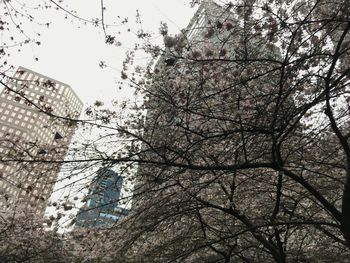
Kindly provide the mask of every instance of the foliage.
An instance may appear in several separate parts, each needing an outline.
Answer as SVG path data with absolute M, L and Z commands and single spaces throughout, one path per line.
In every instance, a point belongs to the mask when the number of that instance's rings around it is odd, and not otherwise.
M 38 219 L 33 213 L 19 214 L 8 212 L 3 212 L 1 216 L 0 229 L 1 233 L 0 242 L 0 258 L 1 262 L 31 262 L 35 263 L 62 262 L 75 262 L 76 257 L 73 254 L 72 247 L 65 243 L 64 238 L 57 233 L 45 230 L 43 226 L 45 222 L 41 219 Z
M 345 263 L 349 245 L 349 186 L 350 182 L 349 111 L 348 99 L 350 70 L 347 63 L 349 56 L 349 12 L 346 2 L 330 3 L 326 1 L 252 1 L 230 3 L 222 7 L 209 3 L 202 5 L 188 28 L 178 36 L 163 36 L 166 49 L 147 77 L 149 85 L 136 85 L 145 96 L 146 120 L 139 125 L 143 133 L 133 135 L 142 142 L 142 148 L 130 153 L 131 159 L 140 164 L 137 180 L 135 221 L 123 241 L 131 247 L 131 254 L 156 262 L 228 262 L 239 261 L 246 262 L 327 261 L 334 259 Z
M 111 227 L 77 231 L 73 236 L 81 258 L 93 262 L 217 262 L 346 262 L 349 256 L 350 238 L 350 196 L 349 65 L 350 17 L 348 1 L 304 0 L 242 0 L 220 6 L 209 1 L 203 1 L 187 29 L 176 36 L 168 35 L 167 26 L 162 22 L 160 32 L 164 40 L 164 48 L 151 44 L 152 35 L 139 34 L 144 43 L 141 48 L 154 59 L 146 67 L 134 67 L 133 52 L 129 52 L 123 66 L 122 79 L 144 100 L 137 102 L 125 112 L 126 104 L 122 104 L 121 110 L 128 118 L 121 120 L 118 110 L 101 109 L 103 103 L 97 102 L 86 111 L 90 121 L 73 120 L 94 127 L 101 127 L 118 134 L 120 143 L 117 150 L 106 143 L 108 150 L 102 152 L 93 142 L 77 153 L 74 162 L 80 163 L 82 172 L 89 163 L 101 162 L 105 165 L 119 165 L 121 171 L 138 171 L 134 175 L 135 186 L 132 212 L 125 220 Z M 192 1 L 193 6 L 201 1 Z M 107 42 L 113 41 L 112 35 Z

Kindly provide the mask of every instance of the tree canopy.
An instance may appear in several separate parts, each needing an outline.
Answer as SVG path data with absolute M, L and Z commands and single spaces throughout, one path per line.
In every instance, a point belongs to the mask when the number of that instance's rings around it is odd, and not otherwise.
M 133 208 L 128 217 L 111 227 L 90 229 L 79 229 L 72 235 L 83 257 L 94 262 L 250 262 L 346 262 L 349 256 L 350 238 L 350 158 L 349 101 L 350 9 L 348 0 L 330 2 L 325 0 L 241 0 L 219 5 L 210 1 L 191 1 L 198 9 L 189 26 L 175 36 L 168 34 L 166 24 L 162 23 L 159 30 L 164 40 L 164 46 L 151 44 L 152 35 L 140 34 L 143 44 L 136 47 L 151 55 L 152 61 L 144 67 L 134 67 L 133 53 L 128 54 L 122 74 L 123 84 L 135 89 L 138 100 L 130 109 L 127 104 L 117 109 L 102 109 L 100 102 L 87 109 L 86 114 L 91 120 L 72 120 L 79 123 L 112 131 L 102 141 L 106 144 L 116 134 L 118 138 L 118 147 L 101 152 L 93 142 L 84 149 L 80 149 L 72 163 L 78 163 L 82 171 L 90 164 L 100 162 L 107 166 L 116 165 L 134 181 Z M 58 119 L 67 116 L 51 116 Z

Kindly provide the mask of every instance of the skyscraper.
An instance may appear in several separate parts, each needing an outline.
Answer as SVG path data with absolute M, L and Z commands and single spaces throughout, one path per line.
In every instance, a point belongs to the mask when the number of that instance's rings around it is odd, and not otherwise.
M 6 86 L 0 94 L 0 208 L 5 209 L 32 209 L 41 216 L 44 212 L 47 204 L 47 199 L 51 196 L 53 184 L 56 180 L 60 167 L 60 163 L 65 157 L 76 126 L 74 121 L 80 114 L 83 104 L 69 85 L 60 82 L 20 66 L 13 77 L 8 80 Z
M 267 146 L 270 138 L 264 134 L 249 133 L 270 123 L 270 112 L 265 112 L 265 105 L 270 105 L 268 89 L 275 88 L 276 75 L 270 73 L 268 78 L 248 79 L 257 68 L 249 61 L 266 57 L 272 58 L 279 55 L 268 48 L 264 41 L 251 37 L 248 41 L 245 37 L 250 35 L 241 28 L 241 23 L 230 10 L 230 5 L 222 7 L 211 1 L 206 1 L 201 5 L 187 28 L 177 36 L 170 36 L 164 33 L 165 51 L 156 64 L 148 87 L 147 116 L 144 126 L 142 157 L 137 180 L 134 211 L 141 228 L 145 226 L 143 235 L 146 239 L 150 228 L 156 234 L 148 242 L 155 244 L 146 254 L 154 255 L 158 252 L 163 261 L 168 261 L 165 256 L 172 255 L 179 260 L 178 254 L 210 242 L 217 242 L 213 250 L 209 249 L 199 257 L 188 261 L 219 262 L 216 248 L 224 254 L 236 245 L 234 240 L 225 243 L 231 233 L 235 231 L 236 226 L 247 227 L 233 216 L 222 213 L 217 207 L 229 210 L 234 195 L 238 196 L 236 189 L 242 191 L 240 205 L 245 207 L 248 215 L 255 216 L 256 209 L 250 206 L 252 199 L 245 195 L 252 187 L 248 183 L 250 174 L 237 172 L 233 167 L 231 171 L 225 167 L 244 162 L 251 158 L 255 160 L 264 160 Z M 264 65 L 259 63 L 259 70 L 265 70 Z M 222 234 L 227 235 L 224 239 Z
M 77 226 L 95 226 L 114 223 L 118 221 L 128 213 L 128 210 L 120 206 L 120 196 L 123 183 L 123 177 L 118 175 L 117 173 L 110 169 L 106 168 L 101 168 L 97 171 L 96 175 L 91 184 L 86 203 L 80 210 L 77 217 Z

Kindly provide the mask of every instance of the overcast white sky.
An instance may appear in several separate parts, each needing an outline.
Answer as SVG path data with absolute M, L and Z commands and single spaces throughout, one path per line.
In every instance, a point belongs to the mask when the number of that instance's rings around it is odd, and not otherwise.
M 195 10 L 190 8 L 189 0 L 130 0 L 126 1 L 104 0 L 106 9 L 105 14 L 105 23 L 110 24 L 119 24 L 126 16 L 130 22 L 122 26 L 108 27 L 106 32 L 112 35 L 120 31 L 119 39 L 122 43 L 122 47 L 109 46 L 104 43 L 104 35 L 101 28 L 95 28 L 90 25 L 86 25 L 68 16 L 68 19 L 64 19 L 64 12 L 52 9 L 31 12 L 39 22 L 52 22 L 48 29 L 44 26 L 39 27 L 27 24 L 25 28 L 31 32 L 41 32 L 40 46 L 26 46 L 20 53 L 14 49 L 9 59 L 10 63 L 16 66 L 21 65 L 70 85 L 76 92 L 83 102 L 87 104 L 97 100 L 107 100 L 116 99 L 122 95 L 118 91 L 116 82 L 119 78 L 122 61 L 128 48 L 132 48 L 135 40 L 135 31 L 140 27 L 135 25 L 136 9 L 141 14 L 143 29 L 157 33 L 160 21 L 167 22 L 171 33 L 176 33 L 187 25 Z M 62 6 L 69 10 L 76 10 L 78 15 L 87 19 L 101 18 L 100 0 L 76 0 L 63 2 Z M 101 60 L 106 62 L 109 67 L 101 70 L 98 65 Z M 145 61 L 145 57 L 141 57 L 137 60 L 141 63 Z M 162 41 L 161 36 L 154 41 Z M 133 92 L 126 89 L 123 93 Z M 126 32 L 129 27 L 132 32 Z M 38 62 L 33 58 L 39 57 Z M 39 0 L 34 0 L 31 4 Z

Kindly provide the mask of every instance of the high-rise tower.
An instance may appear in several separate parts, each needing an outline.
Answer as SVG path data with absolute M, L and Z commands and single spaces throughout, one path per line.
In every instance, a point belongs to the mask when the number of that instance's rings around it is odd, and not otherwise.
M 32 209 L 39 214 L 43 214 L 52 191 L 53 184 L 56 180 L 60 167 L 60 163 L 65 157 L 76 126 L 74 121 L 80 114 L 83 104 L 69 85 L 60 82 L 20 66 L 13 77 L 9 79 L 4 90 L 0 94 L 0 208 L 5 209 Z
M 123 177 L 118 175 L 117 173 L 110 169 L 106 168 L 100 168 L 97 172 L 95 177 L 91 183 L 89 192 L 87 198 L 87 202 L 80 210 L 77 217 L 76 226 L 95 226 L 109 224 L 119 221 L 120 219 L 128 214 L 128 209 L 124 208 L 120 206 L 120 199 L 123 182 Z

